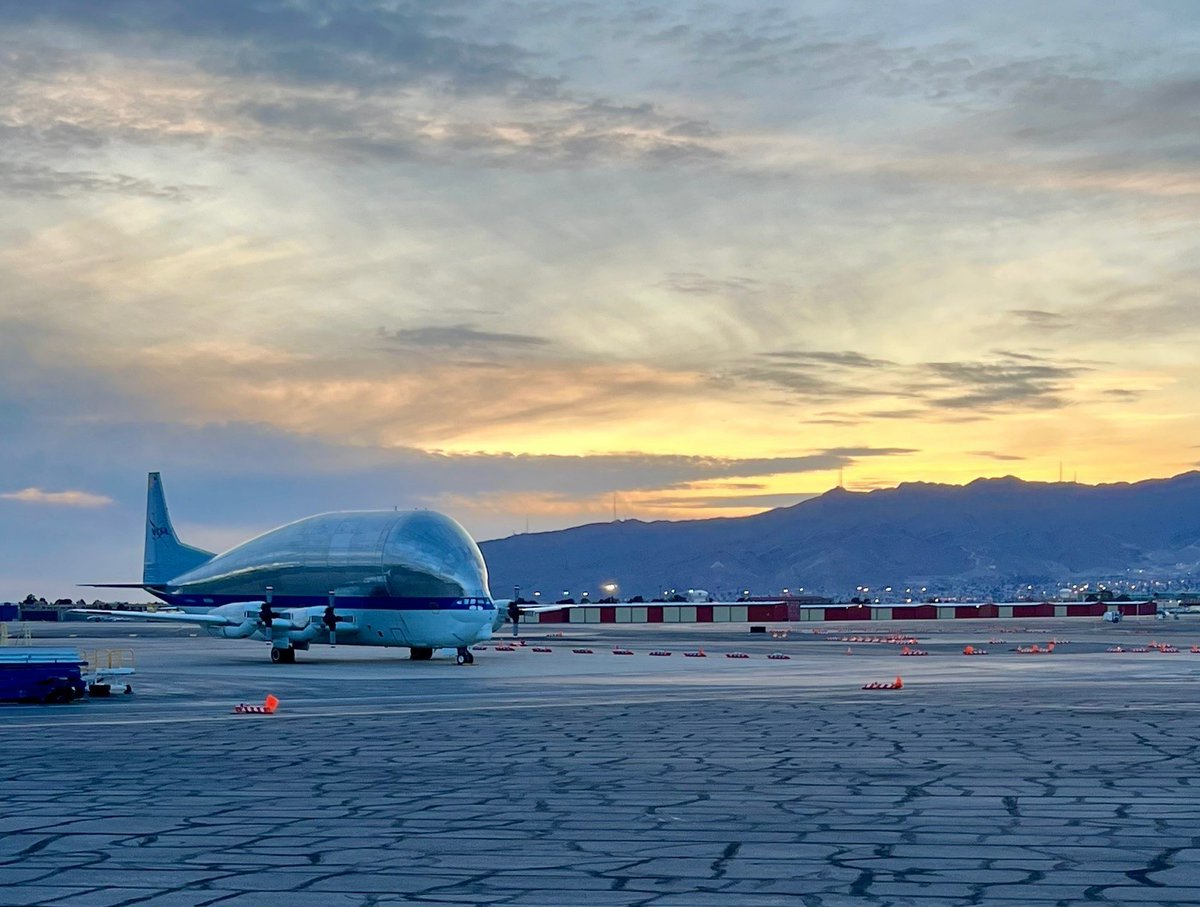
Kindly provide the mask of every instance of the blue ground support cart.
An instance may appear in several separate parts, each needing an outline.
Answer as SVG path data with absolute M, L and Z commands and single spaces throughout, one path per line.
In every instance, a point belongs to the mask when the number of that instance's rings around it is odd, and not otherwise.
M 88 688 L 80 670 L 84 662 L 78 651 L 71 649 L 55 649 L 36 647 L 0 648 L 0 701 L 51 703 L 68 703 L 82 696 Z

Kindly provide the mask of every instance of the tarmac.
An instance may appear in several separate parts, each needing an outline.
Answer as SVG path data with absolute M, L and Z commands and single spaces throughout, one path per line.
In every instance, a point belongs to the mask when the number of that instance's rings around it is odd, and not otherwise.
M 1032 905 L 1200 903 L 1200 803 L 1193 780 L 1197 754 L 1200 622 L 1144 619 L 1109 625 L 1097 620 L 979 621 L 793 626 L 786 640 L 748 634 L 746 625 L 529 626 L 517 651 L 478 651 L 475 665 L 458 667 L 449 656 L 411 663 L 405 650 L 315 647 L 292 665 L 271 665 L 265 643 L 217 640 L 143 623 L 63 624 L 36 628 L 33 644 L 134 650 L 134 693 L 58 706 L 0 705 L 0 905 L 373 907 L 386 904 L 575 905 Z M 926 656 L 902 657 L 902 644 L 844 641 L 900 631 Z M 268 692 L 282 700 L 275 715 L 236 715 L 234 705 L 260 702 Z M 1144 647 L 1152 640 L 1181 650 L 1108 653 L 1108 647 Z M 1058 639 L 1051 655 L 1015 651 Z M 902 690 L 862 690 L 901 676 Z M 988 650 L 986 656 L 962 656 L 966 644 Z

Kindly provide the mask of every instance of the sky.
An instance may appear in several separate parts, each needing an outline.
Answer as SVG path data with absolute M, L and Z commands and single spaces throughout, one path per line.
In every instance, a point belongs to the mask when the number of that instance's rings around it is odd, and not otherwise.
M 1191 0 L 721 2 L 258 2 L 254 0 L 0 0 L 0 597 L 79 595 L 75 582 L 140 580 L 146 471 L 162 470 L 174 521 L 185 541 L 218 551 L 281 523 L 323 510 L 428 506 L 452 514 L 480 540 L 601 520 L 739 516 L 799 501 L 838 485 L 859 491 L 916 480 L 958 483 L 996 475 L 1103 482 L 1173 475 L 1200 461 L 1200 8 Z

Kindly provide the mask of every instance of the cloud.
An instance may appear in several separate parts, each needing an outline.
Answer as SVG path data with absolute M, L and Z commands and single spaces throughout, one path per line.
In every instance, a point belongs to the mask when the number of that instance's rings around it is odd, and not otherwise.
M 15 492 L 0 493 L 0 499 L 12 500 L 27 503 L 90 508 L 106 506 L 113 503 L 113 499 L 108 496 L 75 490 L 53 492 L 34 487 L 29 487 Z
M 923 371 L 932 377 L 934 387 L 929 396 L 933 404 L 939 407 L 987 411 L 1007 407 L 1042 409 L 1060 408 L 1068 404 L 1064 395 L 1069 389 L 1069 380 L 1089 370 L 1088 368 L 1014 362 L 935 362 L 924 365 Z
M 12 37 L 0 49 L 0 124 L 7 123 L 11 141 L 29 152 L 101 149 L 115 143 L 208 145 L 236 152 L 265 146 L 337 159 L 411 161 L 443 166 L 458 158 L 503 167 L 574 167 L 607 160 L 660 166 L 717 159 L 714 125 L 647 101 L 616 102 L 585 92 L 565 93 L 558 77 L 546 74 L 541 56 L 508 42 L 465 37 L 471 26 L 463 16 L 383 3 L 327 4 L 192 4 L 168 0 L 151 6 L 131 0 L 108 4 L 102 13 L 78 3 L 25 11 L 8 4 L 0 13 Z M 30 64 L 30 45 L 44 61 Z M 113 67 L 114 55 L 126 65 Z
M 797 367 L 789 365 L 779 366 L 756 366 L 734 369 L 730 375 L 738 381 L 764 384 L 786 392 L 790 395 L 814 402 L 823 402 L 881 395 L 882 390 L 835 380 L 818 371 L 812 371 L 806 366 Z
M 914 420 L 922 418 L 928 414 L 925 410 L 917 408 L 908 408 L 904 409 L 880 410 L 868 411 L 861 413 L 862 417 L 873 419 L 904 420 Z
M 43 165 L 0 160 L 0 194 L 45 196 L 62 198 L 81 193 L 104 193 L 184 202 L 201 187 L 177 185 L 162 185 L 126 174 L 83 171 L 64 171 Z
M 771 385 L 804 399 L 816 402 L 838 401 L 846 403 L 869 398 L 888 398 L 911 403 L 902 407 L 833 414 L 826 424 L 865 419 L 921 419 L 943 409 L 991 412 L 1000 409 L 1045 409 L 1066 406 L 1072 380 L 1094 367 L 1075 360 L 1061 363 L 1031 354 L 1005 354 L 973 361 L 902 363 L 854 352 L 773 352 L 762 354 L 773 365 L 742 368 L 733 372 L 735 379 Z
M 1038 331 L 1057 331 L 1074 329 L 1075 323 L 1063 313 L 1029 309 L 1017 309 L 1010 312 L 1020 327 L 1032 329 Z
M 820 365 L 839 366 L 849 368 L 874 368 L 895 365 L 895 363 L 885 359 L 873 358 L 855 351 L 773 351 L 761 354 L 766 357 L 785 360 L 801 365 Z
M 668 274 L 658 285 L 673 292 L 698 296 L 735 296 L 762 290 L 761 282 L 752 278 L 739 276 L 717 277 L 697 272 L 680 272 Z
M 412 350 L 435 348 L 466 349 L 472 350 L 495 348 L 528 348 L 545 346 L 549 342 L 546 338 L 528 334 L 482 331 L 467 323 L 447 326 L 432 326 L 400 329 L 389 331 L 382 327 L 378 329 L 378 336 L 397 346 Z
M 1023 456 L 984 450 L 985 451 L 967 451 L 968 455 L 1002 461 L 1022 461 L 1028 458 Z

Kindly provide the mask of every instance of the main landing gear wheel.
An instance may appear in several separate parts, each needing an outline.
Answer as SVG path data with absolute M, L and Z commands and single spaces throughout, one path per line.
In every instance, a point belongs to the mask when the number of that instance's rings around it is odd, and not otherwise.
M 412 647 L 410 650 L 410 659 L 420 661 L 429 660 L 432 658 L 434 650 L 430 647 Z
M 270 656 L 272 663 L 295 663 L 296 657 L 296 650 L 291 647 L 285 649 L 272 647 Z
M 458 665 L 469 665 L 474 663 L 474 657 L 467 647 L 463 646 L 457 649 L 456 661 Z

